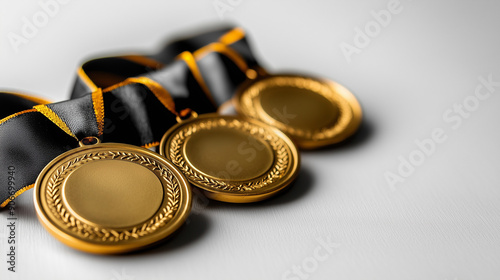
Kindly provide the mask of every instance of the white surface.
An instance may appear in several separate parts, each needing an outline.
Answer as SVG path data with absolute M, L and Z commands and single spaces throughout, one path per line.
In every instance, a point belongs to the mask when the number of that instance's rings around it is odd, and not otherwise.
M 189 223 L 171 240 L 155 249 L 126 256 L 97 256 L 78 252 L 59 243 L 37 222 L 30 190 L 18 199 L 17 264 L 15 273 L 7 271 L 6 211 L 0 213 L 0 279 L 211 279 L 280 279 L 295 266 L 309 266 L 308 279 L 411 279 L 442 280 L 498 279 L 500 272 L 500 148 L 499 117 L 500 87 L 486 100 L 455 130 L 442 117 L 444 112 L 474 93 L 479 77 L 492 75 L 494 81 L 500 81 L 500 39 L 498 35 L 500 2 L 496 1 L 401 1 L 402 9 L 349 64 L 338 46 L 343 42 L 352 44 L 356 26 L 362 28 L 373 19 L 369 11 L 385 9 L 389 1 L 267 1 L 243 0 L 223 16 L 225 20 L 245 27 L 260 59 L 271 71 L 292 70 L 324 76 L 345 85 L 358 97 L 364 109 L 367 125 L 361 134 L 349 145 L 303 153 L 302 174 L 290 191 L 274 199 L 256 205 L 231 205 L 213 202 L 197 207 Z M 131 51 L 154 51 L 170 35 L 221 21 L 211 1 L 73 1 L 61 8 L 57 15 L 16 53 L 9 42 L 8 32 L 20 32 L 23 17 L 29 17 L 41 10 L 36 1 L 5 1 L 0 1 L 0 86 L 4 89 L 20 90 L 57 100 L 67 98 L 72 83 L 76 67 L 86 59 L 100 55 Z M 384 177 L 385 171 L 397 172 L 399 154 L 406 157 L 417 148 L 415 140 L 430 137 L 434 128 L 442 128 L 448 139 L 404 181 L 391 189 Z M 321 238 L 338 244 L 316 268 L 312 259 Z M 301 279 L 298 275 L 287 274 L 288 279 Z

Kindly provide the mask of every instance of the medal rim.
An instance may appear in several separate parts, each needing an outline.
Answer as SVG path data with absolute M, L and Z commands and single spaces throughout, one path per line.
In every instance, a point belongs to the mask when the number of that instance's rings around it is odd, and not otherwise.
M 192 192 L 188 181 L 180 170 L 175 165 L 156 153 L 144 148 L 127 144 L 115 143 L 100 143 L 100 144 L 74 148 L 58 156 L 48 163 L 40 173 L 35 183 L 34 190 L 34 204 L 38 219 L 45 229 L 54 237 L 69 247 L 89 253 L 102 254 L 119 254 L 143 249 L 151 246 L 164 240 L 178 230 L 184 223 L 188 217 L 191 210 L 192 202 Z M 160 228 L 157 229 L 155 233 L 149 236 L 142 236 L 137 239 L 129 239 L 118 244 L 106 244 L 95 242 L 89 239 L 80 238 L 69 233 L 71 230 L 62 228 L 54 221 L 52 216 L 47 213 L 51 210 L 45 208 L 42 203 L 41 192 L 42 184 L 45 177 L 51 170 L 55 170 L 68 161 L 70 157 L 84 151 L 96 150 L 100 148 L 109 148 L 117 150 L 132 151 L 152 158 L 160 163 L 165 165 L 172 173 L 179 183 L 179 204 L 178 209 L 173 218 Z M 146 221 L 150 220 L 158 214 L 156 214 L 151 217 L 146 219 Z M 164 193 L 163 201 L 167 199 Z M 162 207 L 159 207 L 156 213 L 160 211 Z M 162 184 L 165 192 L 165 187 L 163 183 Z
M 299 148 L 304 149 L 315 149 L 341 142 L 353 135 L 357 131 L 361 124 L 363 112 L 361 107 L 355 96 L 346 88 L 342 85 L 334 81 L 309 75 L 304 75 L 292 73 L 279 73 L 275 74 L 269 74 L 252 79 L 248 79 L 238 87 L 232 100 L 237 113 L 251 119 L 255 115 L 259 121 L 271 126 L 276 127 L 292 138 Z M 271 117 L 266 116 L 253 106 L 251 108 L 242 105 L 242 99 L 249 90 L 258 83 L 266 80 L 280 77 L 287 78 L 292 78 L 309 79 L 321 83 L 329 87 L 333 93 L 341 97 L 347 103 L 352 116 L 349 121 L 344 130 L 331 137 L 319 140 L 312 137 L 300 137 L 290 132 L 296 129 L 289 125 L 280 122 Z M 335 122 L 332 126 L 325 127 L 325 129 L 333 129 L 339 123 Z M 326 98 L 334 106 L 339 107 L 337 104 Z M 273 121 L 266 121 L 269 117 Z M 320 95 L 321 94 L 311 90 L 313 92 Z
M 170 154 L 165 152 L 166 148 L 176 131 L 183 127 L 203 119 L 218 118 L 226 118 L 237 119 L 251 123 L 262 127 L 273 132 L 278 137 L 284 141 L 290 151 L 291 162 L 285 175 L 279 179 L 279 183 L 275 184 L 271 187 L 264 187 L 248 192 L 239 192 L 228 190 L 214 189 L 189 179 L 189 176 L 186 176 L 191 185 L 201 190 L 205 196 L 211 199 L 224 202 L 237 203 L 248 203 L 261 201 L 273 196 L 284 189 L 291 185 L 298 175 L 301 161 L 299 152 L 293 140 L 280 130 L 263 122 L 240 115 L 223 115 L 216 113 L 208 113 L 179 123 L 171 127 L 163 136 L 160 143 L 160 154 L 170 160 L 171 160 Z M 273 148 L 273 164 L 276 158 L 275 151 Z M 196 167 L 189 163 L 192 169 L 198 170 Z M 251 181 L 249 180 L 243 180 L 238 182 Z

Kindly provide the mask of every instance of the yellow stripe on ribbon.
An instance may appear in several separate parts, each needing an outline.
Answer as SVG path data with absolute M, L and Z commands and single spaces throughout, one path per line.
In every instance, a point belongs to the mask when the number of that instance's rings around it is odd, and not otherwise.
M 98 89 L 92 93 L 92 99 L 94 111 L 97 123 L 98 129 L 98 134 L 100 137 L 103 133 L 104 125 L 104 109 L 103 94 L 101 89 Z
M 148 144 L 141 146 L 144 148 L 148 149 L 154 147 L 156 147 L 160 145 L 160 142 L 151 142 L 153 143 L 148 143 Z
M 7 206 L 7 204 L 11 201 L 12 201 L 21 194 L 26 191 L 34 187 L 34 184 L 32 184 L 18 190 L 15 194 L 10 196 L 1 204 L 0 203 L 0 208 Z
M 78 140 L 78 139 L 75 134 L 71 131 L 64 121 L 55 113 L 49 108 L 45 105 L 38 105 L 33 107 L 36 110 L 41 113 L 45 116 L 55 124 L 62 130 L 72 137 Z
M 129 78 L 122 82 L 114 85 L 103 90 L 104 93 L 111 91 L 115 89 L 129 84 L 136 83 L 142 84 L 148 87 L 154 94 L 157 99 L 171 112 L 175 115 L 179 115 L 178 114 L 175 109 L 175 104 L 171 96 L 166 89 L 162 87 L 159 83 L 149 78 L 145 77 L 132 77 L 134 78 Z
M 140 55 L 126 55 L 124 56 L 120 56 L 119 58 L 125 59 L 144 66 L 154 69 L 158 70 L 164 66 L 164 64 L 148 57 Z
M 77 70 L 77 74 L 80 78 L 87 86 L 92 92 L 97 90 L 98 88 L 95 84 L 89 77 L 82 67 L 81 67 Z
M 245 37 L 245 33 L 243 29 L 239 27 L 235 28 L 226 33 L 219 38 L 219 42 L 226 45 L 229 45 L 242 39 Z
M 39 104 L 47 104 L 51 103 L 51 102 L 45 99 L 38 97 L 36 97 L 20 93 L 10 92 L 1 91 L 4 93 L 6 93 L 24 98 L 25 99 L 33 102 Z
M 191 72 L 198 83 L 201 87 L 205 94 L 214 105 L 215 106 L 217 105 L 215 101 L 212 96 L 212 95 L 205 82 L 196 62 L 196 60 L 192 53 L 188 51 L 185 51 L 180 54 L 179 54 L 177 58 L 185 61 Z
M 21 111 L 8 116 L 0 120 L 0 125 L 4 123 L 13 118 L 23 114 L 32 112 L 36 112 L 36 110 L 34 109 L 30 109 L 22 111 Z
M 197 50 L 194 53 L 196 60 L 200 60 L 211 52 L 216 52 L 224 55 L 230 59 L 242 72 L 246 72 L 249 68 L 246 62 L 240 54 L 233 49 L 222 43 L 216 42 L 217 43 L 212 43 Z

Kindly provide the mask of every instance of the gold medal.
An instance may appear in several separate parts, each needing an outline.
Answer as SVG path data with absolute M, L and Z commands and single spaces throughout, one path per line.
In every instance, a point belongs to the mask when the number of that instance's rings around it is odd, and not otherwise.
M 331 81 L 296 75 L 264 75 L 255 79 L 257 71 L 249 70 L 246 75 L 251 78 L 241 86 L 237 92 L 235 106 L 239 114 L 256 119 L 282 130 L 294 140 L 300 148 L 310 149 L 340 142 L 352 135 L 358 128 L 361 122 L 362 114 L 361 107 L 351 92 L 339 84 Z
M 157 242 L 170 235 L 181 226 L 189 214 L 191 206 L 191 192 L 187 180 L 175 166 L 157 154 L 144 148 L 123 144 L 108 143 L 104 144 L 99 143 L 70 150 L 51 161 L 40 174 L 35 184 L 34 199 L 39 220 L 50 233 L 66 245 L 86 252 L 107 254 L 120 253 L 136 250 Z
M 172 127 L 164 136 L 160 145 L 160 153 L 173 162 L 186 176 L 193 185 L 203 190 L 207 197 L 215 200 L 238 203 L 243 203 L 259 201 L 270 197 L 286 187 L 294 180 L 298 173 L 299 163 L 299 154 L 293 142 L 283 133 L 277 129 L 257 121 L 235 116 L 226 116 L 215 114 L 209 114 L 198 116 L 194 113 L 194 117 Z

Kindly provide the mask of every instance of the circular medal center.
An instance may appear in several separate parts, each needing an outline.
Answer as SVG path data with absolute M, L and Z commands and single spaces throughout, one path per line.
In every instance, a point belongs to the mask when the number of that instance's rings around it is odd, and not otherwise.
M 266 114 L 275 120 L 289 126 L 304 130 L 318 130 L 330 126 L 336 122 L 340 113 L 338 107 L 326 98 L 318 93 L 306 89 L 290 86 L 274 86 L 265 88 L 261 92 L 261 105 Z
M 195 133 L 186 141 L 184 148 L 184 152 L 188 161 L 199 171 L 207 175 L 223 180 L 233 180 L 238 181 L 249 180 L 262 175 L 269 170 L 273 163 L 273 153 L 271 147 L 265 142 L 248 133 L 230 128 L 221 127 L 217 127 L 209 130 L 202 130 Z
M 118 160 L 100 160 L 86 163 L 71 173 L 65 181 L 63 188 L 64 195 L 69 207 L 78 215 L 86 220 L 104 227 L 120 228 L 133 226 L 146 221 L 154 215 L 163 201 L 163 188 L 159 179 L 151 170 L 136 163 Z

